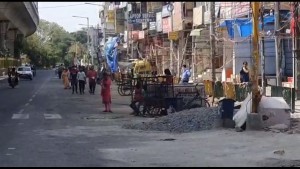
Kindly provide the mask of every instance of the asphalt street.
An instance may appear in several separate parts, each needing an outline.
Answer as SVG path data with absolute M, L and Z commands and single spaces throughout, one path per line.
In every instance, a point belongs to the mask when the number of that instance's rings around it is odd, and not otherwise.
M 57 78 L 52 70 L 40 70 L 32 81 L 28 80 L 21 80 L 19 84 L 15 89 L 11 89 L 5 80 L 1 82 L 0 89 L 0 98 L 1 102 L 0 107 L 0 166 L 123 166 L 112 159 L 106 159 L 98 152 L 99 147 L 111 147 L 114 142 L 120 142 L 121 138 L 115 139 L 97 132 L 98 127 L 112 124 L 110 121 L 105 123 L 105 118 L 112 119 L 121 118 L 123 113 L 129 117 L 130 111 L 127 106 L 126 99 L 119 102 L 113 96 L 113 100 L 117 106 L 113 109 L 114 113 L 110 114 L 102 112 L 103 108 L 100 98 L 99 86 L 97 86 L 96 95 L 90 95 L 87 90 L 85 95 L 72 95 L 70 90 L 63 89 L 63 85 L 60 79 Z M 97 122 L 101 117 L 103 122 Z
M 132 116 L 129 106 L 130 98 L 118 96 L 115 85 L 112 91 L 113 113 L 102 112 L 103 108 L 101 101 L 99 86 L 97 85 L 95 95 L 91 95 L 86 91 L 86 95 L 72 94 L 71 90 L 63 89 L 62 81 L 55 76 L 53 70 L 40 70 L 32 81 L 26 80 L 21 80 L 19 85 L 14 89 L 9 88 L 6 80 L 0 82 L 0 167 L 119 167 L 184 167 L 243 166 L 247 167 L 260 166 L 300 166 L 298 143 L 300 139 L 298 134 L 277 133 L 249 131 L 240 133 L 230 129 L 220 129 L 180 134 L 174 134 L 165 132 L 130 130 L 122 128 L 123 123 L 140 123 L 153 119 Z M 284 150 L 285 154 L 280 156 L 273 152 Z

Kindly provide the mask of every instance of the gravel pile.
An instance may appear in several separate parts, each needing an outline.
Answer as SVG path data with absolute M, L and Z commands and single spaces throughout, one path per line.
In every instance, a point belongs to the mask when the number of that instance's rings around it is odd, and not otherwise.
M 174 113 L 169 115 L 157 118 L 149 122 L 145 122 L 136 124 L 127 124 L 122 127 L 125 128 L 130 129 L 147 130 L 166 131 L 178 133 L 188 132 L 213 129 L 219 126 L 220 126 L 220 115 L 218 115 L 218 109 L 214 107 L 215 108 L 206 108 L 202 107 L 204 108 L 197 108 Z

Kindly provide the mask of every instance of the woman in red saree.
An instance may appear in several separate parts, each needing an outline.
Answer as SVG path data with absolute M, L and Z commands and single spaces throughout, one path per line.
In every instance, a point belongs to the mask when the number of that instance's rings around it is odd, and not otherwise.
M 101 90 L 102 102 L 105 106 L 105 110 L 102 112 L 112 112 L 111 109 L 111 86 L 112 82 L 109 74 L 105 72 L 103 75 L 104 76 L 101 84 Z

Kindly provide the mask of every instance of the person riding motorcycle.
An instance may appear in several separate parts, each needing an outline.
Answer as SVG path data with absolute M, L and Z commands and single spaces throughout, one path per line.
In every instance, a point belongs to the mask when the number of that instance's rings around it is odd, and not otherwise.
M 10 69 L 9 67 L 8 72 L 8 83 L 11 84 L 12 83 L 12 79 L 14 76 L 16 86 L 18 83 L 18 73 L 17 73 L 15 68 L 14 67 Z

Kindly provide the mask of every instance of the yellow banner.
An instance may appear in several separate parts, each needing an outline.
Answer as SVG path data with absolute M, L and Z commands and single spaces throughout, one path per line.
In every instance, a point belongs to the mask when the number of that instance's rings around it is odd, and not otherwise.
M 177 40 L 178 38 L 178 32 L 169 32 L 168 37 L 169 40 Z
M 107 22 L 109 22 L 114 23 L 115 21 L 115 11 L 113 10 L 108 10 L 107 13 Z

